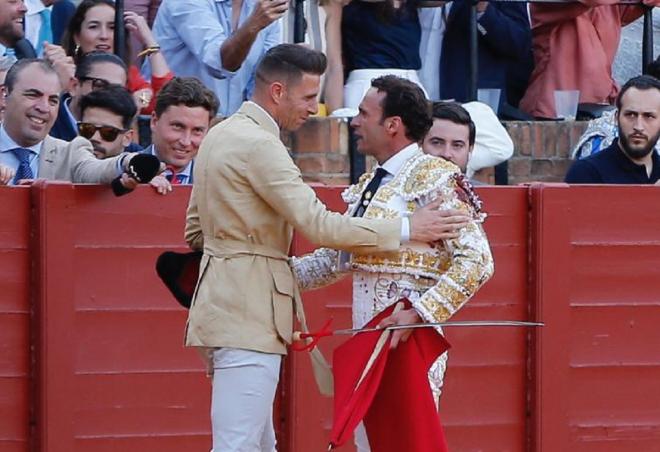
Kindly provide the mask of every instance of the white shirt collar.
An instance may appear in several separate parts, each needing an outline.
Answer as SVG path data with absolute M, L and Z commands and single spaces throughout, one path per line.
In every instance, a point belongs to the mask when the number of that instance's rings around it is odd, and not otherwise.
M 78 122 L 70 108 L 70 102 L 72 101 L 72 97 L 70 97 L 63 99 L 64 107 L 64 108 L 73 127 L 77 134 L 78 130 L 78 126 L 77 124 Z
M 408 161 L 419 149 L 419 145 L 416 143 L 412 143 L 399 151 L 391 157 L 380 166 L 393 176 L 396 176 L 402 169 L 406 161 Z
M 32 146 L 28 147 L 24 147 L 17 144 L 9 135 L 5 129 L 3 123 L 0 123 L 0 152 L 5 152 L 17 148 L 22 148 L 29 149 L 37 155 L 39 155 L 42 146 L 43 140 L 36 144 Z
M 255 102 L 253 101 L 246 101 L 249 102 L 255 106 L 263 112 L 264 112 L 266 116 L 270 119 L 277 129 L 279 132 L 280 130 L 279 126 L 273 117 L 261 106 Z
M 183 170 L 175 174 L 183 176 L 188 180 L 190 180 L 192 167 L 194 158 L 186 166 Z M 157 157 L 160 161 L 162 161 L 159 156 L 155 148 L 155 144 L 151 144 L 148 153 L 152 155 Z

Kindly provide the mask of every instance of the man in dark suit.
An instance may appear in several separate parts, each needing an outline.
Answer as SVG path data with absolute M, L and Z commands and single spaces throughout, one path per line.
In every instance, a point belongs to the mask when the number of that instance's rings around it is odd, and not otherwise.
M 423 30 L 421 49 L 423 65 L 421 72 L 422 81 L 432 100 L 451 99 L 461 102 L 469 101 L 468 85 L 469 75 L 469 21 L 471 2 L 453 1 L 441 8 L 421 9 L 420 14 Z M 507 73 L 511 66 L 530 57 L 531 31 L 525 3 L 490 2 L 479 2 L 477 6 L 478 48 L 478 87 L 501 89 L 500 103 L 506 99 Z M 437 49 L 440 41 L 442 49 Z

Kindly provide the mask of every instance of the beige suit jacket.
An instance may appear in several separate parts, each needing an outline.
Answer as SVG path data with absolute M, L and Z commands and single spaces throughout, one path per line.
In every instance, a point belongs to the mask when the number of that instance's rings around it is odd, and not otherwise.
M 39 156 L 39 166 L 38 177 L 42 179 L 67 181 L 75 183 L 87 183 L 108 184 L 119 175 L 118 159 L 124 158 L 124 154 L 111 158 L 100 160 L 93 155 L 91 142 L 79 136 L 72 141 L 68 142 L 48 136 L 45 137 Z
M 212 129 L 201 145 L 194 170 L 194 184 L 188 209 L 185 237 L 191 248 L 204 250 L 196 292 L 189 314 L 185 343 L 190 346 L 231 347 L 280 354 L 286 353 L 286 344 L 291 342 L 294 298 L 298 292 L 287 257 L 294 227 L 317 245 L 343 249 L 355 253 L 369 253 L 397 250 L 400 243 L 401 219 L 373 220 L 347 217 L 327 210 L 310 187 L 303 182 L 300 172 L 280 140 L 278 127 L 267 113 L 254 103 L 246 101 L 238 112 Z

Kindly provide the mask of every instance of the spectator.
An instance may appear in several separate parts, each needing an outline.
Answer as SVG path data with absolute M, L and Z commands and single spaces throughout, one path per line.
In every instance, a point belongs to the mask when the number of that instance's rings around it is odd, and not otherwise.
M 417 0 L 397 2 L 390 0 L 376 3 L 358 0 L 353 0 L 345 6 L 340 13 L 341 21 L 341 35 L 340 40 L 345 66 L 342 71 L 348 74 L 343 91 L 343 107 L 356 109 L 371 85 L 371 80 L 379 76 L 390 74 L 410 80 L 421 86 L 417 71 L 421 66 L 419 51 L 421 32 L 417 9 Z M 342 87 L 328 85 L 326 89 L 338 91 Z
M 466 173 L 469 160 L 474 148 L 476 132 L 475 125 L 467 111 L 459 104 L 455 102 L 434 102 L 432 110 L 433 125 L 426 135 L 422 143 L 424 153 L 443 158 L 457 165 L 462 173 Z
M 612 77 L 611 68 L 620 39 L 621 27 L 633 21 L 647 9 L 642 5 L 615 5 L 609 0 L 582 0 L 582 3 L 560 4 L 547 4 L 535 3 L 531 5 L 531 11 L 535 65 L 531 78 L 530 85 L 520 105 L 523 110 L 536 117 L 549 118 L 557 117 L 554 102 L 554 90 L 579 90 L 581 103 L 612 103 L 616 97 L 618 88 Z M 650 6 L 660 4 L 659 0 L 643 0 L 644 4 Z M 571 66 L 569 71 L 566 66 L 568 61 Z
M 125 2 L 125 10 L 133 12 L 140 16 L 145 18 L 149 27 L 153 27 L 154 22 L 159 5 L 160 7 L 161 0 L 129 0 Z M 139 41 L 135 35 L 131 35 L 131 61 L 138 62 L 140 59 L 139 54 L 143 49 L 143 44 Z
M 3 47 L 0 56 L 5 54 L 6 47 L 11 48 L 15 46 L 18 41 L 24 37 L 24 33 L 22 19 L 24 19 L 27 9 L 23 1 L 7 0 L 0 0 L 0 43 Z
M 194 159 L 197 154 L 201 142 L 208 130 L 210 121 L 217 113 L 219 106 L 215 94 L 207 88 L 197 79 L 190 77 L 176 77 L 163 87 L 157 98 L 155 110 L 151 119 L 152 144 L 142 152 L 153 155 L 166 165 L 164 177 L 173 184 L 192 184 Z
M 0 57 L 0 122 L 3 122 L 4 113 L 6 106 L 6 101 L 5 97 L 6 93 L 5 88 L 5 80 L 7 71 L 10 69 L 14 62 L 14 60 L 10 57 Z
M 16 184 L 22 180 L 30 180 L 38 177 L 44 179 L 84 183 L 110 183 L 125 170 L 134 154 L 125 154 L 104 160 L 98 160 L 93 156 L 91 143 L 80 136 L 70 143 L 50 137 L 48 133 L 56 117 L 60 98 L 60 83 L 56 72 L 47 61 L 35 59 L 24 59 L 13 65 L 6 76 L 7 108 L 4 121 L 0 126 L 0 164 L 10 168 L 15 174 L 10 183 Z
M 660 80 L 649 76 L 640 76 L 629 80 L 623 87 L 616 100 L 617 110 L 618 137 L 610 146 L 598 153 L 584 159 L 575 161 L 569 170 L 565 179 L 567 183 L 584 184 L 655 184 L 660 178 L 660 156 L 653 150 L 660 136 Z
M 507 160 L 513 155 L 514 149 L 514 144 L 508 133 L 489 106 L 480 102 L 469 102 L 461 105 L 469 114 L 476 127 L 475 145 L 467 166 L 466 177 L 472 178 L 475 172 L 481 169 L 495 166 Z
M 460 1 L 452 1 L 439 8 L 424 8 L 420 10 L 422 33 L 420 51 L 422 64 L 420 77 L 432 100 L 451 99 L 462 102 L 470 100 L 468 90 L 470 52 L 469 45 L 470 2 Z M 505 102 L 507 97 L 507 74 L 511 65 L 525 60 L 531 49 L 531 30 L 525 3 L 490 2 L 482 1 L 477 4 L 478 50 L 478 87 L 501 89 L 500 103 Z
M 125 86 L 127 78 L 127 68 L 121 59 L 113 54 L 96 51 L 83 57 L 75 68 L 75 77 L 70 85 L 69 92 L 62 95 L 57 119 L 50 133 L 53 137 L 69 141 L 73 140 L 78 134 L 77 122 L 81 120 L 80 102 L 83 96 L 96 89 L 103 88 L 113 84 Z
M 195 76 L 213 90 L 220 100 L 221 115 L 233 114 L 246 99 L 250 97 L 254 87 L 256 65 L 265 52 L 281 42 L 281 29 L 279 20 L 287 10 L 288 0 L 240 0 L 215 2 L 194 0 L 163 0 L 154 23 L 154 34 L 164 54 L 177 76 Z
M 75 5 L 69 0 L 25 0 L 25 4 L 27 8 L 25 19 L 25 35 L 34 48 L 36 53 L 39 57 L 43 56 L 44 42 L 59 44 L 64 31 L 75 11 Z
M 574 147 L 571 154 L 574 159 L 584 158 L 597 153 L 611 145 L 614 140 L 618 137 L 618 127 L 616 115 L 616 110 L 612 109 L 603 113 L 601 117 L 595 119 L 590 121 L 587 128 Z M 660 80 L 660 56 L 655 61 L 649 64 L 646 71 L 647 74 Z M 660 144 L 656 143 L 656 151 L 660 152 Z
M 92 143 L 94 155 L 100 159 L 117 156 L 132 144 L 133 131 L 131 126 L 137 112 L 137 108 L 130 93 L 123 86 L 111 85 L 106 88 L 94 90 L 82 97 L 80 102 L 81 120 L 78 124 L 79 134 L 87 139 Z
M 67 55 L 72 56 L 77 64 L 85 54 L 95 51 L 111 53 L 115 52 L 114 43 L 115 10 L 113 0 L 83 0 L 78 7 L 69 25 L 64 41 L 64 48 Z M 152 113 L 155 96 L 163 85 L 173 77 L 156 41 L 144 18 L 131 11 L 126 11 L 124 16 L 126 29 L 138 38 L 147 49 L 152 76 L 151 83 L 142 78 L 137 67 L 127 63 L 128 71 L 128 78 L 127 87 L 134 95 L 143 114 Z

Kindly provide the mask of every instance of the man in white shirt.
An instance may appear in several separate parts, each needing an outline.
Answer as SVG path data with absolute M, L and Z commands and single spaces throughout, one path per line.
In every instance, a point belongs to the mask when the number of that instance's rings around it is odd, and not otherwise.
M 255 85 L 254 74 L 257 63 L 265 52 L 281 42 L 281 28 L 279 20 L 288 9 L 288 0 L 164 0 L 160 5 L 153 28 L 153 33 L 172 71 L 178 76 L 192 76 L 198 78 L 218 96 L 220 103 L 220 115 L 227 116 L 235 112 L 251 95 Z

